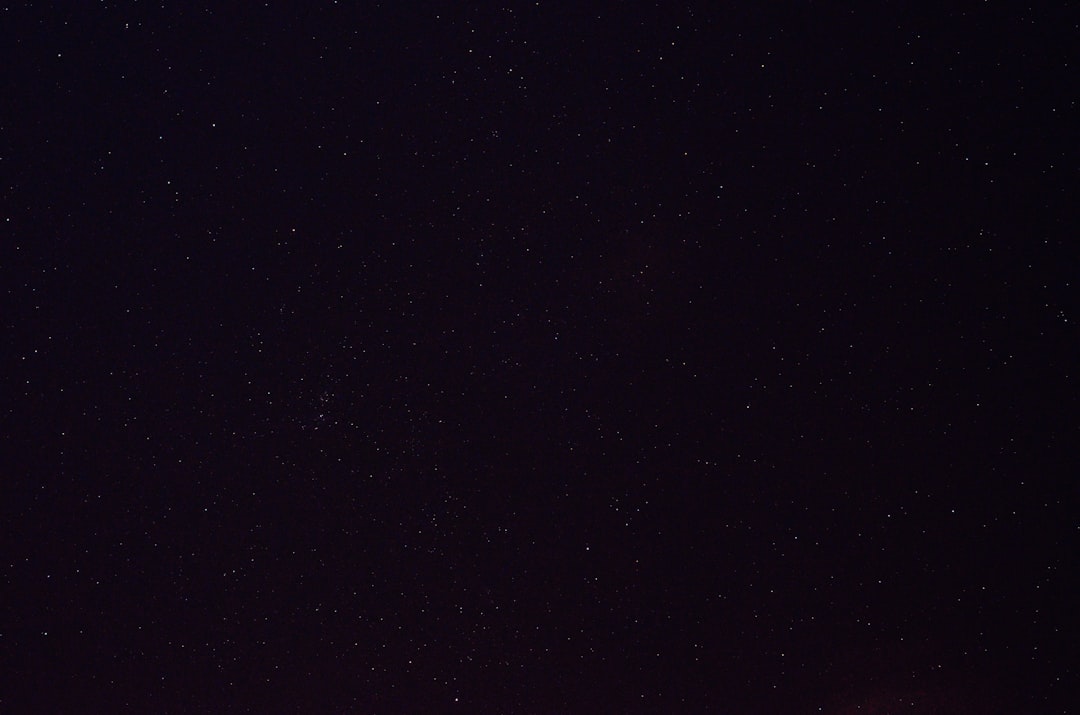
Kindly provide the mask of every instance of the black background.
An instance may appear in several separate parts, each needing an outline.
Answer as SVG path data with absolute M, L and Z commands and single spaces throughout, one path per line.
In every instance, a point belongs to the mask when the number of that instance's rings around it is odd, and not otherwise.
M 0 223 L 0 519 L 0 708 L 6 712 L 593 713 L 1067 713 L 1076 687 L 1076 620 L 1070 597 L 1077 543 L 1076 133 L 1076 11 L 1062 3 L 865 4 L 833 10 L 810 4 L 535 3 L 467 8 L 454 3 L 267 3 L 263 4 L 39 3 L 0 10 Z

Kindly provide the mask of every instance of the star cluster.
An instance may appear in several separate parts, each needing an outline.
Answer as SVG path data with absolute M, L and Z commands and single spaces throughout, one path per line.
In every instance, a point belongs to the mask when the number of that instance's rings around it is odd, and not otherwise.
M 106 3 L 0 7 L 0 63 L 7 117 L 0 128 L 0 476 L 0 673 L 0 710 L 16 712 L 645 713 L 1068 712 L 1074 687 L 1076 452 L 1075 148 L 1075 12 L 1063 4 L 922 9 L 624 3 L 610 8 L 539 2 L 488 8 L 331 2 L 221 6 Z

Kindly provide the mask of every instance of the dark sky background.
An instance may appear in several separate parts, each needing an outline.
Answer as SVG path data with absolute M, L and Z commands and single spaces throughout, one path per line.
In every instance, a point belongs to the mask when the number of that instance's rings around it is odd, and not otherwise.
M 9 3 L 0 14 L 0 711 L 15 713 L 826 713 L 1071 713 L 1077 688 L 1075 587 L 1078 534 L 1077 75 L 1078 11 L 1067 3 L 856 4 L 841 8 L 805 3 L 518 3 L 468 8 L 457 3 L 70 3 Z

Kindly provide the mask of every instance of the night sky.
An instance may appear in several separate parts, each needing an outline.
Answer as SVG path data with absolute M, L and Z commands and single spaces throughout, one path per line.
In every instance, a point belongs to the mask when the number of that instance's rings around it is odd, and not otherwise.
M 852 3 L 513 3 L 507 6 L 416 2 L 119 3 L 10 3 L 0 9 L 0 705 L 2 713 L 623 714 L 1073 713 L 1076 706 L 1079 394 L 1077 78 L 1080 12 L 1069 3 Z

